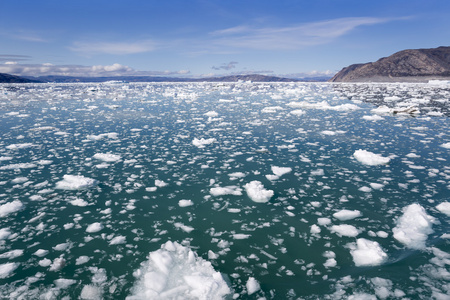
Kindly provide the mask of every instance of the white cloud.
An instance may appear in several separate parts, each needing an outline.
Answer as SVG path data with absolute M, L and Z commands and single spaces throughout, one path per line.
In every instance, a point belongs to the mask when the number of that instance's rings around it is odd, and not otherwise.
M 89 55 L 100 54 L 104 54 L 121 55 L 142 53 L 154 51 L 156 48 L 156 43 L 151 40 L 142 40 L 144 41 L 128 42 L 74 42 L 73 46 L 69 47 L 70 50 L 81 53 Z
M 159 76 L 182 75 L 190 74 L 190 70 L 168 71 L 139 71 L 127 66 L 116 63 L 111 65 L 97 65 L 93 66 L 71 65 L 55 65 L 47 63 L 43 64 L 12 64 L 8 62 L 7 63 L 0 65 L 0 73 L 4 73 L 22 76 L 46 76 L 50 75 L 63 76 L 96 77 L 103 76 Z
M 227 64 L 223 64 L 220 66 L 219 67 L 213 66 L 212 69 L 217 70 L 228 70 L 232 69 L 236 67 L 236 64 L 238 64 L 238 62 L 232 61 Z
M 246 26 L 239 26 L 217 31 L 211 33 L 212 41 L 214 44 L 228 47 L 241 48 L 264 50 L 293 50 L 315 45 L 327 43 L 335 39 L 348 33 L 358 27 L 366 25 L 372 25 L 384 23 L 395 20 L 393 19 L 365 17 L 353 17 L 351 18 L 343 18 L 303 24 L 293 26 L 274 28 L 269 27 L 263 28 L 257 28 Z

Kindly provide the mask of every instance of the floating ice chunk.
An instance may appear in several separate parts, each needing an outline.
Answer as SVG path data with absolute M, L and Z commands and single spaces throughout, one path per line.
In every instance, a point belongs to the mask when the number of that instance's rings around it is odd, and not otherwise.
M 60 278 L 61 279 L 56 279 L 54 282 L 57 288 L 64 289 L 66 289 L 71 285 L 75 284 L 77 281 L 72 279 L 68 279 Z
M 112 154 L 106 153 L 96 153 L 93 157 L 93 158 L 106 162 L 116 162 L 121 160 L 121 156 L 119 155 Z
M 416 203 L 405 207 L 403 210 L 403 214 L 397 221 L 397 226 L 393 230 L 393 234 L 394 238 L 405 245 L 406 247 L 414 249 L 425 249 L 425 243 L 429 234 L 433 233 L 432 226 L 435 221 L 433 217 L 428 215 L 423 207 Z
M 178 205 L 181 207 L 186 207 L 194 205 L 193 201 L 191 200 L 181 199 L 183 200 L 179 200 L 178 202 Z
M 103 225 L 101 223 L 97 222 L 91 224 L 87 227 L 86 232 L 90 233 L 94 233 L 99 231 L 103 229 Z
M 14 249 L 16 250 L 11 250 L 7 252 L 0 254 L 0 259 L 13 259 L 19 257 L 23 255 L 24 250 L 20 249 Z
M 85 207 L 86 206 L 89 204 L 88 202 L 84 200 L 79 198 L 75 198 L 75 199 L 69 201 L 69 203 L 75 206 Z
M 122 244 L 126 243 L 126 237 L 124 236 L 117 236 L 113 238 L 109 243 L 109 245 L 115 245 Z
M 368 193 L 372 191 L 372 189 L 366 186 L 364 186 L 360 188 L 357 190 Z
M 229 179 L 238 178 L 243 178 L 247 175 L 245 173 L 241 172 L 234 172 L 227 175 L 231 178 Z
M 382 157 L 381 155 L 370 152 L 366 150 L 363 150 L 359 149 L 361 150 L 356 150 L 353 155 L 359 162 L 363 164 L 372 166 L 379 165 L 388 164 L 391 158 L 387 157 Z
M 323 217 L 322 218 L 318 218 L 318 224 L 322 226 L 325 226 L 331 224 L 331 219 Z
M 247 239 L 252 236 L 249 234 L 233 234 L 233 239 L 238 240 Z
M 5 217 L 12 213 L 16 212 L 20 210 L 24 207 L 23 203 L 19 200 L 14 200 L 14 201 L 6 203 L 2 205 L 0 205 L 0 217 Z
M 192 142 L 193 145 L 199 148 L 204 148 L 205 146 L 216 142 L 216 139 L 214 138 L 210 138 L 206 139 L 202 138 L 200 139 L 194 138 Z
M 375 121 L 384 120 L 384 118 L 378 115 L 374 115 L 368 116 L 370 115 L 366 115 L 362 117 L 364 120 L 371 121 Z
M 311 173 L 312 176 L 323 176 L 325 174 L 323 169 L 318 169 L 316 170 L 312 170 Z
M 383 184 L 375 183 L 370 183 L 370 187 L 377 190 L 381 190 L 384 186 Z
M 192 232 L 194 229 L 194 227 L 189 226 L 182 224 L 184 223 L 177 222 L 173 225 L 177 228 L 179 228 L 185 232 L 188 233 Z
M 155 186 L 158 187 L 164 187 L 168 185 L 169 184 L 161 180 L 156 179 L 155 182 Z
M 333 214 L 333 218 L 334 217 L 342 221 L 346 221 L 349 220 L 362 216 L 362 213 L 358 210 L 351 210 L 343 209 Z
M 351 225 L 346 224 L 342 224 L 340 225 L 335 225 L 331 226 L 330 231 L 331 231 L 339 235 L 340 236 L 355 237 L 359 234 L 359 230 L 355 227 Z
M 81 299 L 92 300 L 98 300 L 103 298 L 102 295 L 102 290 L 99 286 L 91 285 L 85 285 L 82 290 L 80 296 Z
M 239 196 L 242 195 L 242 189 L 238 186 L 228 186 L 224 187 L 214 187 L 210 189 L 210 194 L 214 196 L 233 195 Z
M 11 164 L 3 166 L 0 167 L 0 170 L 11 170 L 28 169 L 37 167 L 37 165 L 33 163 L 19 163 L 15 164 Z
M 296 109 L 298 110 L 294 110 L 290 112 L 290 114 L 299 116 L 305 114 L 305 111 L 304 111 L 300 109 Z
M 263 185 L 260 181 L 252 181 L 251 182 L 246 184 L 244 187 L 248 195 L 252 201 L 262 203 L 268 202 L 273 195 L 274 195 L 274 191 L 265 189 Z
M 81 256 L 77 258 L 75 263 L 76 265 L 80 265 L 88 262 L 91 259 L 87 256 Z
M 5 147 L 10 150 L 15 150 L 29 148 L 35 146 L 34 144 L 30 143 L 23 143 L 19 144 L 12 144 Z
M 205 115 L 205 116 L 213 118 L 218 116 L 219 114 L 215 111 L 209 111 L 203 115 Z
M 320 227 L 315 224 L 313 224 L 312 226 L 311 224 L 310 233 L 313 234 L 319 234 L 321 231 Z
M 18 177 L 10 181 L 13 183 L 18 184 L 26 182 L 29 180 L 27 177 Z
M 265 107 L 260 111 L 263 113 L 275 113 L 279 110 L 283 110 L 283 108 L 279 106 L 271 106 L 269 107 Z
M 356 242 L 356 246 L 354 243 L 350 244 L 351 249 L 351 253 L 354 262 L 356 266 L 376 266 L 381 264 L 387 258 L 387 254 L 383 250 L 377 242 L 368 240 L 363 238 L 359 238 Z
M 441 147 L 448 149 L 450 149 L 450 142 L 449 142 L 442 144 Z
M 3 240 L 7 239 L 11 234 L 11 232 L 9 228 L 1 228 L 0 231 L 0 241 Z
M 70 190 L 74 190 L 85 189 L 90 188 L 98 184 L 97 180 L 79 175 L 63 175 L 63 180 L 56 183 L 56 189 Z
M 336 135 L 336 132 L 335 131 L 325 130 L 320 132 L 322 133 L 321 134 L 325 135 L 332 136 Z
M 286 174 L 291 172 L 292 170 L 293 169 L 289 167 L 285 167 L 271 166 L 271 169 L 274 174 L 279 177 L 280 177 Z
M 118 133 L 112 132 L 110 133 L 105 133 L 97 135 L 88 135 L 87 138 L 89 140 L 91 140 L 95 141 L 100 140 L 104 138 L 113 139 L 117 139 L 118 137 Z
M 126 298 L 127 300 L 150 299 L 198 299 L 202 300 L 215 299 L 221 299 L 232 292 L 220 273 L 214 270 L 211 263 L 199 257 L 188 248 L 177 243 L 169 241 L 161 246 L 161 249 L 151 252 L 149 258 L 135 274 L 137 280 L 132 289 L 131 295 Z
M 50 252 L 47 250 L 41 249 L 37 249 L 39 250 L 36 250 L 33 254 L 39 257 L 41 257 L 45 256 Z
M 440 212 L 446 214 L 448 216 L 450 216 L 450 202 L 443 202 L 436 206 L 436 207 Z
M 0 279 L 3 279 L 9 277 L 19 265 L 18 263 L 3 263 L 5 264 L 0 264 Z
M 258 281 L 253 277 L 249 277 L 249 278 L 246 284 L 247 291 L 248 295 L 251 295 L 255 293 L 260 290 L 260 285 Z

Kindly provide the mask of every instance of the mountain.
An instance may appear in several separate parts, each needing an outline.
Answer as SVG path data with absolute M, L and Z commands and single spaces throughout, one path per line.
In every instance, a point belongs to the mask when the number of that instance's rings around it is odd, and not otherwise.
M 0 73 L 0 83 L 28 83 L 37 82 L 39 81 L 29 79 L 27 78 L 17 76 L 4 73 Z
M 344 68 L 329 81 L 334 82 L 393 82 L 397 81 L 426 82 L 431 79 L 450 79 L 450 47 L 439 47 L 428 49 L 413 49 L 400 51 L 388 57 L 382 58 L 377 61 L 363 64 L 354 64 Z
M 197 78 L 188 78 L 166 77 L 144 76 L 122 76 L 100 77 L 81 77 L 59 76 L 26 77 L 30 79 L 38 80 L 42 82 L 71 83 L 78 82 L 82 82 L 86 83 L 91 82 L 122 81 L 129 82 L 202 82 L 206 81 L 213 82 L 233 82 L 242 81 L 265 82 L 287 82 L 296 81 L 298 80 L 286 78 L 254 74 L 252 75 L 236 75 L 219 77 Z

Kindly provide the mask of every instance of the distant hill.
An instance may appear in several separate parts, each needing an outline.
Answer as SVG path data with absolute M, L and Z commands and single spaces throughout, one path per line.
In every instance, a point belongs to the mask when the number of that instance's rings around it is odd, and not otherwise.
M 33 80 L 26 78 L 8 74 L 4 73 L 0 73 L 0 83 L 25 83 L 38 82 L 37 80 Z
M 287 82 L 298 81 L 298 80 L 286 78 L 253 74 L 255 75 L 238 75 L 218 77 L 198 78 L 187 78 L 167 77 L 145 76 L 122 76 L 100 77 L 81 77 L 59 76 L 26 77 L 32 79 L 44 82 L 66 83 L 85 82 L 101 82 L 114 81 L 137 82 L 201 82 L 205 81 L 216 82 L 234 82 L 241 81 L 264 82 Z
M 431 79 L 450 79 L 450 47 L 439 47 L 428 49 L 418 49 L 404 50 L 396 53 L 388 57 L 382 58 L 377 61 L 363 64 L 354 64 L 344 68 L 329 81 L 334 82 L 367 82 L 371 81 L 378 82 L 403 81 L 422 82 L 426 82 Z

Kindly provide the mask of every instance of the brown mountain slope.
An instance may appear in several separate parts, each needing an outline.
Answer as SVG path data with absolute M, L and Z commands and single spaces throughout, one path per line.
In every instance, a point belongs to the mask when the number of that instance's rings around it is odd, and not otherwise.
M 363 64 L 355 64 L 348 67 L 344 68 L 333 77 L 330 81 L 335 82 L 356 82 L 379 81 L 426 81 L 430 79 L 450 78 L 450 47 L 439 47 L 430 49 L 420 49 L 404 50 L 396 53 L 388 57 L 382 58 L 375 62 Z

